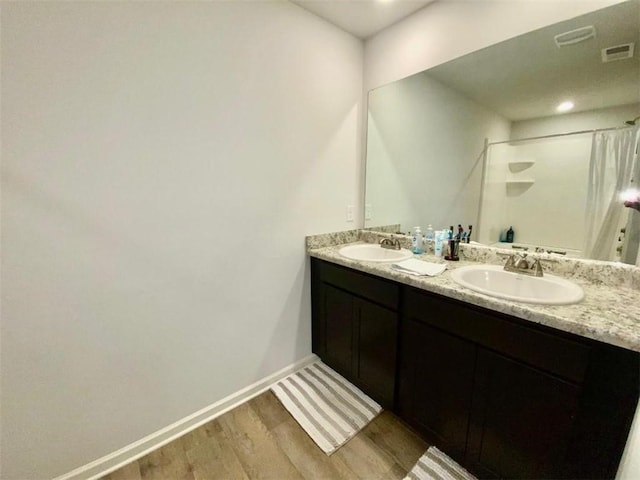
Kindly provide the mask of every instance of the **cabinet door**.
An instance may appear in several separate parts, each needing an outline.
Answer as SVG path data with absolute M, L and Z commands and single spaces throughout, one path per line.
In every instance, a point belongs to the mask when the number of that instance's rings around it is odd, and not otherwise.
M 464 458 L 472 395 L 476 348 L 474 344 L 413 319 L 403 319 L 401 346 L 401 362 L 399 396 L 398 400 L 400 416 L 424 434 L 433 443 L 457 460 Z
M 564 463 L 578 406 L 580 388 L 571 383 L 501 355 L 479 348 L 476 381 L 467 449 L 467 465 L 483 477 L 530 478 L 563 478 L 567 475 Z
M 353 332 L 355 327 L 354 322 L 354 304 L 355 298 L 350 294 L 325 283 L 322 289 L 322 305 L 320 321 L 324 324 L 323 353 L 321 357 L 325 363 L 344 376 L 351 378 L 355 354 L 355 349 Z
M 357 352 L 354 367 L 354 375 L 359 385 L 386 408 L 393 408 L 395 384 L 398 318 L 397 312 L 388 309 L 361 299 L 356 302 L 357 316 L 356 334 Z

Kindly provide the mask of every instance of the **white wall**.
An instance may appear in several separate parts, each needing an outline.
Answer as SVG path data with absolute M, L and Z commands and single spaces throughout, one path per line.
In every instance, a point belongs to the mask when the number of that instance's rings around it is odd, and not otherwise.
M 451 225 L 463 224 L 466 231 L 468 225 L 477 223 L 482 169 L 482 154 L 485 138 L 509 138 L 509 122 L 496 113 L 462 95 L 425 74 L 418 74 L 370 92 L 367 145 L 366 197 L 374 212 L 369 225 L 400 224 L 404 232 L 419 224 L 424 231 L 429 223 L 436 229 L 447 229 Z
M 616 478 L 618 480 L 637 480 L 640 476 L 640 459 L 638 453 L 640 450 L 640 404 L 638 404 L 633 422 L 627 443 Z
M 625 127 L 625 121 L 630 120 L 640 115 L 640 103 L 574 113 L 569 113 L 540 118 L 512 122 L 511 139 L 518 139 L 588 130 L 608 128 Z
M 310 301 L 304 246 L 305 234 L 347 229 L 345 205 L 359 203 L 362 78 L 362 42 L 287 2 L 18 2 L 2 4 L 2 450 L 2 478 L 46 478 L 61 474 L 115 450 L 204 407 L 310 353 Z
M 511 156 L 511 147 L 507 144 L 491 145 L 487 152 L 486 164 L 480 210 L 480 218 L 475 240 L 486 245 L 491 245 L 499 240 L 502 232 L 506 229 L 507 222 L 506 183 L 509 173 L 508 163 Z

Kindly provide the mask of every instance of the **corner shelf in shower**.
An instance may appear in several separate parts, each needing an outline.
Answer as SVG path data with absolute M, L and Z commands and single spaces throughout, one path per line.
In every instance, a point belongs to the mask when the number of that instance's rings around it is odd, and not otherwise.
M 510 161 L 508 162 L 509 170 L 514 173 L 519 172 L 520 172 L 529 168 L 535 164 L 535 162 L 533 161 Z
M 520 186 L 531 185 L 535 183 L 536 182 L 532 179 L 520 179 L 516 180 L 508 180 L 505 182 L 508 186 L 512 185 L 515 186 L 522 185 Z
M 506 186 L 506 193 L 508 197 L 514 197 L 519 196 L 525 193 L 535 182 L 533 179 L 518 179 L 516 180 L 508 180 L 505 182 Z

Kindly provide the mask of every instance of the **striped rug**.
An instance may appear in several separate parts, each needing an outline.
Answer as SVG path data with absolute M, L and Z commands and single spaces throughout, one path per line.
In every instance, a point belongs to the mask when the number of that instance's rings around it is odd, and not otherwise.
M 318 446 L 328 455 L 332 453 L 354 436 L 376 416 L 381 412 L 382 408 L 352 384 L 321 362 L 316 362 L 300 370 L 272 386 L 271 389 L 284 406 Z
M 476 480 L 476 478 L 468 472 L 456 462 L 432 445 L 427 451 L 418 461 L 407 475 L 404 480 Z

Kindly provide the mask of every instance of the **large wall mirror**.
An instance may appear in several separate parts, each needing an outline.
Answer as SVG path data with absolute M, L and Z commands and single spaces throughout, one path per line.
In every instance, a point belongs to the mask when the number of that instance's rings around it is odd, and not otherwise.
M 620 195 L 640 183 L 640 162 L 637 155 L 640 130 L 640 0 L 630 0 L 505 41 L 371 91 L 369 97 L 366 174 L 365 227 L 399 224 L 404 233 L 416 226 L 444 229 L 452 225 L 474 225 L 472 239 L 488 246 L 504 246 L 504 232 L 512 226 L 515 246 L 536 247 L 574 257 L 637 263 L 640 238 L 640 212 L 624 207 Z

